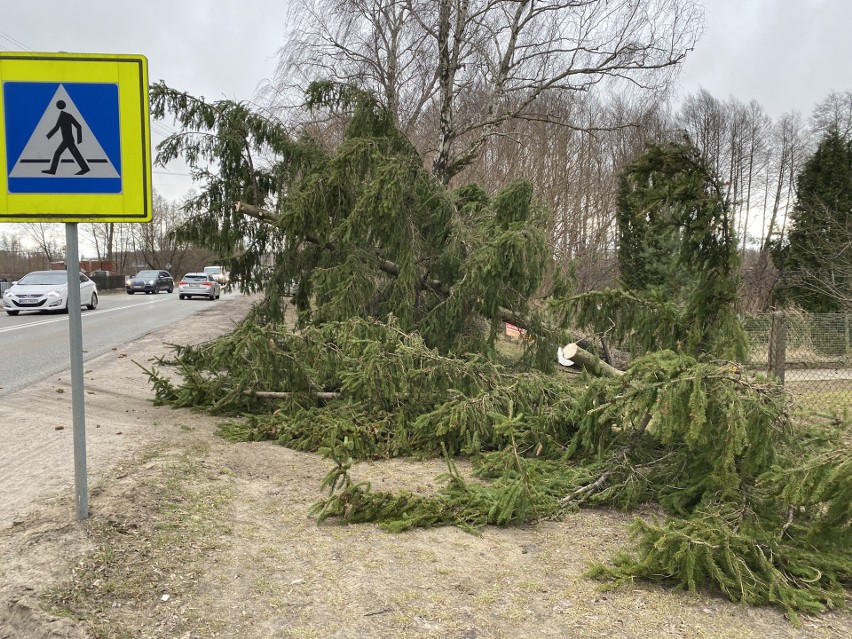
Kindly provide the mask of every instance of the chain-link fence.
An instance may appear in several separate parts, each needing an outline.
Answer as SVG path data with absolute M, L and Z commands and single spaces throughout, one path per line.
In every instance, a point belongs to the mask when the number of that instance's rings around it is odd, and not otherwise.
M 747 366 L 770 373 L 782 381 L 796 403 L 802 407 L 812 409 L 822 413 L 833 413 L 852 409 L 852 315 L 840 313 L 815 314 L 780 311 L 746 317 L 744 323 L 751 343 Z

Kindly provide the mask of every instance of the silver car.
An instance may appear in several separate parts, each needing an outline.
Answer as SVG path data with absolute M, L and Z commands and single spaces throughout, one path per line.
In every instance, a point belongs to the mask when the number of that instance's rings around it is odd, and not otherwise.
M 50 311 L 67 312 L 68 295 L 67 274 L 65 270 L 52 270 L 48 271 L 36 271 L 29 273 L 13 284 L 3 295 L 4 309 L 8 315 L 17 315 L 22 311 Z M 80 273 L 80 285 L 81 305 L 93 311 L 98 306 L 98 296 L 96 284 L 85 275 Z
M 213 275 L 203 272 L 196 272 L 194 273 L 188 273 L 182 277 L 178 285 L 179 297 L 182 300 L 191 298 L 195 296 L 202 296 L 211 299 L 219 299 L 221 294 L 221 286 L 219 282 L 214 279 Z

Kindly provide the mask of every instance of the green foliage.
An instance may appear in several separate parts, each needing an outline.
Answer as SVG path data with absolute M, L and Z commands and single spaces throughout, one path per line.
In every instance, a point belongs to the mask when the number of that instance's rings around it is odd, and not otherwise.
M 830 129 L 822 139 L 815 153 L 805 164 L 797 179 L 797 200 L 790 216 L 792 228 L 785 242 L 774 247 L 773 259 L 781 274 L 781 281 L 775 291 L 776 301 L 781 304 L 794 304 L 810 312 L 824 313 L 842 310 L 849 302 L 849 291 L 852 287 L 852 259 L 847 248 L 852 237 L 852 140 L 843 139 L 836 129 Z
M 373 492 L 368 484 L 355 484 L 348 480 L 337 479 L 346 473 L 352 460 L 335 459 L 339 464 L 326 478 L 323 485 L 330 490 L 329 499 L 314 505 L 311 512 L 321 523 L 330 517 L 340 518 L 348 523 L 373 522 L 392 532 L 399 532 L 416 527 L 433 527 L 451 524 L 474 533 L 485 525 L 507 526 L 526 522 L 554 509 L 555 499 L 539 493 L 536 482 L 523 469 L 523 461 L 518 467 L 518 472 L 501 475 L 491 486 L 466 482 L 451 459 L 447 457 L 448 473 L 442 477 L 448 484 L 435 496 L 418 495 L 405 491 L 394 494 Z
M 765 480 L 781 492 L 784 500 L 796 511 L 810 513 L 810 520 L 800 533 L 804 540 L 817 546 L 826 546 L 848 554 L 852 544 L 852 451 L 847 447 L 831 448 L 805 459 L 799 464 L 790 468 L 775 467 Z
M 734 360 L 744 356 L 746 344 L 735 310 L 737 257 L 729 212 L 718 180 L 698 151 L 690 144 L 671 143 L 663 145 L 653 145 L 633 163 L 625 167 L 620 176 L 617 218 L 619 230 L 618 260 L 624 290 L 596 292 L 559 303 L 563 312 L 576 314 L 573 323 L 588 326 L 599 332 L 612 330 L 614 324 L 620 342 L 643 349 L 672 349 Z
M 704 362 L 669 351 L 662 351 L 633 362 L 625 375 L 616 379 L 601 379 L 588 386 L 579 404 L 590 407 L 580 419 L 577 434 L 571 441 L 568 454 L 600 459 L 615 467 L 614 452 L 625 458 L 627 469 L 644 466 L 643 491 L 640 495 L 623 494 L 613 500 L 631 506 L 641 499 L 659 502 L 672 512 L 687 514 L 698 504 L 709 499 L 736 500 L 744 486 L 753 482 L 775 462 L 777 442 L 783 433 L 784 396 L 777 387 L 751 379 L 735 364 L 723 362 Z M 659 466 L 653 461 L 661 448 L 671 455 L 666 466 Z
M 729 212 L 723 198 L 719 181 L 695 147 L 688 143 L 669 143 L 661 145 L 651 145 L 644 154 L 624 169 L 620 175 L 617 214 L 619 233 L 618 257 L 622 281 L 628 290 L 659 289 L 668 297 L 685 298 L 682 288 L 691 284 L 694 277 L 704 273 L 706 281 L 717 280 L 723 285 L 736 268 L 736 256 Z M 677 273 L 681 269 L 686 272 L 681 276 Z
M 268 318 L 281 318 L 283 284 L 299 280 L 300 325 L 345 321 L 353 317 L 393 318 L 404 331 L 418 331 L 428 343 L 443 352 L 491 352 L 502 317 L 507 312 L 523 319 L 529 331 L 541 335 L 540 349 L 551 345 L 549 333 L 537 319 L 532 301 L 553 263 L 545 241 L 549 213 L 534 199 L 529 182 L 517 182 L 490 197 L 477 187 L 467 185 L 452 193 L 430 175 L 417 151 L 393 125 L 393 118 L 371 95 L 350 87 L 321 82 L 308 88 L 307 106 L 347 118 L 346 135 L 331 154 L 307 136 L 293 138 L 282 124 L 248 110 L 245 105 L 224 101 L 208 104 L 157 84 L 151 89 L 154 116 L 173 111 L 182 126 L 200 131 L 172 136 L 161 145 L 158 159 L 163 162 L 182 155 L 205 185 L 200 195 L 188 204 L 194 217 L 178 231 L 179 237 L 223 254 L 234 278 L 252 290 L 265 290 Z M 270 280 L 261 279 L 263 262 L 273 258 L 277 270 Z M 198 167 L 216 165 L 216 174 Z
M 782 540 L 776 529 L 768 525 L 766 520 L 723 503 L 708 506 L 687 519 L 673 519 L 661 524 L 636 519 L 631 530 L 638 543 L 636 554 L 623 553 L 615 558 L 612 567 L 596 563 L 589 572 L 591 576 L 608 578 L 619 584 L 637 577 L 669 583 L 693 592 L 709 585 L 733 601 L 756 605 L 774 604 L 785 608 L 794 622 L 798 622 L 798 612 L 813 614 L 844 605 L 844 586 L 850 572 L 849 552 L 827 553 L 799 540 Z
M 191 406 L 235 417 L 224 424 L 223 435 L 235 440 L 273 440 L 294 449 L 321 453 L 336 463 L 323 485 L 328 494 L 311 509 L 319 521 L 375 522 L 392 531 L 452 524 L 473 532 L 485 525 L 505 526 L 557 517 L 582 505 L 631 508 L 654 503 L 670 516 L 665 524 L 636 523 L 637 548 L 596 573 L 619 581 L 636 577 L 659 579 L 686 589 L 711 588 L 738 602 L 779 604 L 793 616 L 840 605 L 850 576 L 850 495 L 852 491 L 852 457 L 843 443 L 849 424 L 828 431 L 789 424 L 782 390 L 768 381 L 751 377 L 735 364 L 662 351 L 633 362 L 623 376 L 610 378 L 570 377 L 506 367 L 480 355 L 449 356 L 429 347 L 417 333 L 404 332 L 398 324 L 359 319 L 308 326 L 296 333 L 252 316 L 231 334 L 197 347 L 175 347 L 175 357 L 158 365 L 174 364 L 183 381 L 172 385 L 156 368 L 150 372 L 159 401 L 176 406 Z M 447 459 L 446 485 L 434 494 L 378 491 L 349 477 L 355 461 L 394 456 L 439 456 Z M 453 460 L 460 454 L 473 459 L 473 478 L 462 476 Z
M 155 116 L 173 110 L 182 124 L 202 132 L 172 136 L 159 150 L 163 160 L 182 155 L 193 167 L 212 161 L 219 173 L 196 169 L 207 183 L 181 236 L 229 255 L 231 269 L 250 290 L 264 289 L 264 301 L 230 334 L 196 347 L 178 347 L 149 371 L 158 403 L 201 409 L 228 417 L 221 434 L 233 440 L 272 440 L 298 450 L 319 452 L 335 463 L 322 485 L 328 494 L 311 509 L 319 521 L 376 522 L 394 532 L 417 526 L 457 525 L 472 532 L 486 525 L 514 525 L 562 515 L 582 505 L 630 507 L 652 503 L 670 518 L 663 524 L 637 522 L 637 551 L 595 571 L 617 579 L 661 579 L 687 589 L 710 587 L 737 601 L 778 604 L 792 615 L 841 604 L 849 577 L 851 461 L 843 443 L 848 423 L 833 432 L 804 432 L 789 422 L 781 389 L 732 363 L 746 345 L 734 308 L 736 259 L 727 211 L 715 178 L 692 146 L 674 144 L 654 147 L 622 174 L 619 257 L 626 288 L 540 303 L 544 281 L 553 279 L 552 291 L 563 291 L 545 240 L 549 216 L 523 181 L 490 195 L 474 184 L 449 191 L 424 170 L 422 160 L 373 97 L 350 87 L 321 82 L 308 89 L 307 104 L 347 119 L 345 137 L 333 153 L 234 102 L 207 104 L 157 84 L 152 90 Z M 556 344 L 565 344 L 568 320 L 649 352 L 620 375 L 605 378 L 552 372 Z M 386 493 L 352 480 L 350 473 L 356 460 L 441 455 L 447 461 L 446 485 L 435 494 Z M 496 344 L 505 320 L 525 327 L 532 340 L 529 350 L 511 359 L 497 354 Z M 298 279 L 298 327 L 283 325 L 282 286 Z M 257 277 L 258 267 L 271 254 L 276 272 L 268 282 Z M 474 478 L 465 478 L 454 462 L 459 455 L 472 458 Z M 180 381 L 159 371 L 173 366 Z
M 307 137 L 294 141 L 283 126 L 275 120 L 258 115 L 247 104 L 224 100 L 210 103 L 158 83 L 150 86 L 151 116 L 162 120 L 170 112 L 183 131 L 168 138 L 159 145 L 156 160 L 162 165 L 181 157 L 191 169 L 194 179 L 207 184 L 204 189 L 184 205 L 191 217 L 177 232 L 177 240 L 205 247 L 223 257 L 233 277 L 250 291 L 262 290 L 264 283 L 260 267 L 263 254 L 283 255 L 291 245 L 280 231 L 273 226 L 253 223 L 235 210 L 235 202 L 242 202 L 259 206 L 273 198 L 280 197 L 282 183 L 304 173 L 323 161 L 327 153 Z M 279 159 L 274 163 L 266 163 L 261 160 L 269 152 Z
M 567 427 L 563 402 L 571 401 L 559 378 L 530 371 L 512 371 L 479 356 L 451 359 L 428 347 L 418 334 L 403 332 L 397 324 L 355 319 L 345 322 L 309 326 L 296 334 L 277 324 L 258 325 L 252 317 L 239 325 L 233 333 L 198 347 L 175 347 L 173 359 L 159 361 L 160 366 L 171 364 L 185 381 L 177 388 L 156 370 L 150 371 L 158 402 L 180 407 L 200 407 L 216 414 L 243 417 L 225 427 L 229 435 L 245 439 L 270 438 L 300 450 L 317 450 L 327 442 L 351 440 L 359 459 L 420 454 L 437 455 L 443 448 L 451 454 L 470 454 L 504 447 L 507 437 L 493 425 L 512 406 L 540 424 L 540 432 L 525 434 L 519 443 L 526 452 L 539 446 L 558 449 Z M 283 390 L 290 395 L 263 400 L 256 395 Z M 319 398 L 316 393 L 338 393 L 331 398 Z

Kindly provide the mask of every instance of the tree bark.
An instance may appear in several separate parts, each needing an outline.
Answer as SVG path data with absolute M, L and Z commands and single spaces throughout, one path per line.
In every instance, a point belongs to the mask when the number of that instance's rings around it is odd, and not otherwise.
M 576 343 L 571 343 L 563 347 L 563 355 L 567 358 L 572 360 L 588 371 L 597 376 L 618 377 L 624 374 L 624 372 L 608 364 L 598 357 L 582 348 Z
M 243 395 L 260 398 L 271 399 L 285 399 L 302 393 L 287 391 L 262 391 L 244 390 Z M 316 392 L 311 394 L 313 396 L 319 399 L 334 399 L 339 398 L 341 394 L 338 392 Z

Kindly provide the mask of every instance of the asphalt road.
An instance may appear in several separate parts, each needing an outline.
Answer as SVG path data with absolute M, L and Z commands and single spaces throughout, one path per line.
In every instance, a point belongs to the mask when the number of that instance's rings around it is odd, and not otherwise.
M 93 311 L 82 309 L 83 357 L 85 361 L 154 331 L 191 316 L 221 301 L 210 301 L 199 297 L 180 301 L 176 290 L 173 294 L 162 293 L 149 295 L 142 294 L 128 295 L 123 292 L 101 293 L 98 308 Z M 68 315 L 25 313 L 13 317 L 0 310 L 0 397 L 69 368 L 70 364 L 68 321 Z M 241 293 L 222 293 L 222 300 Z M 206 328 L 200 319 L 198 330 L 203 332 Z

